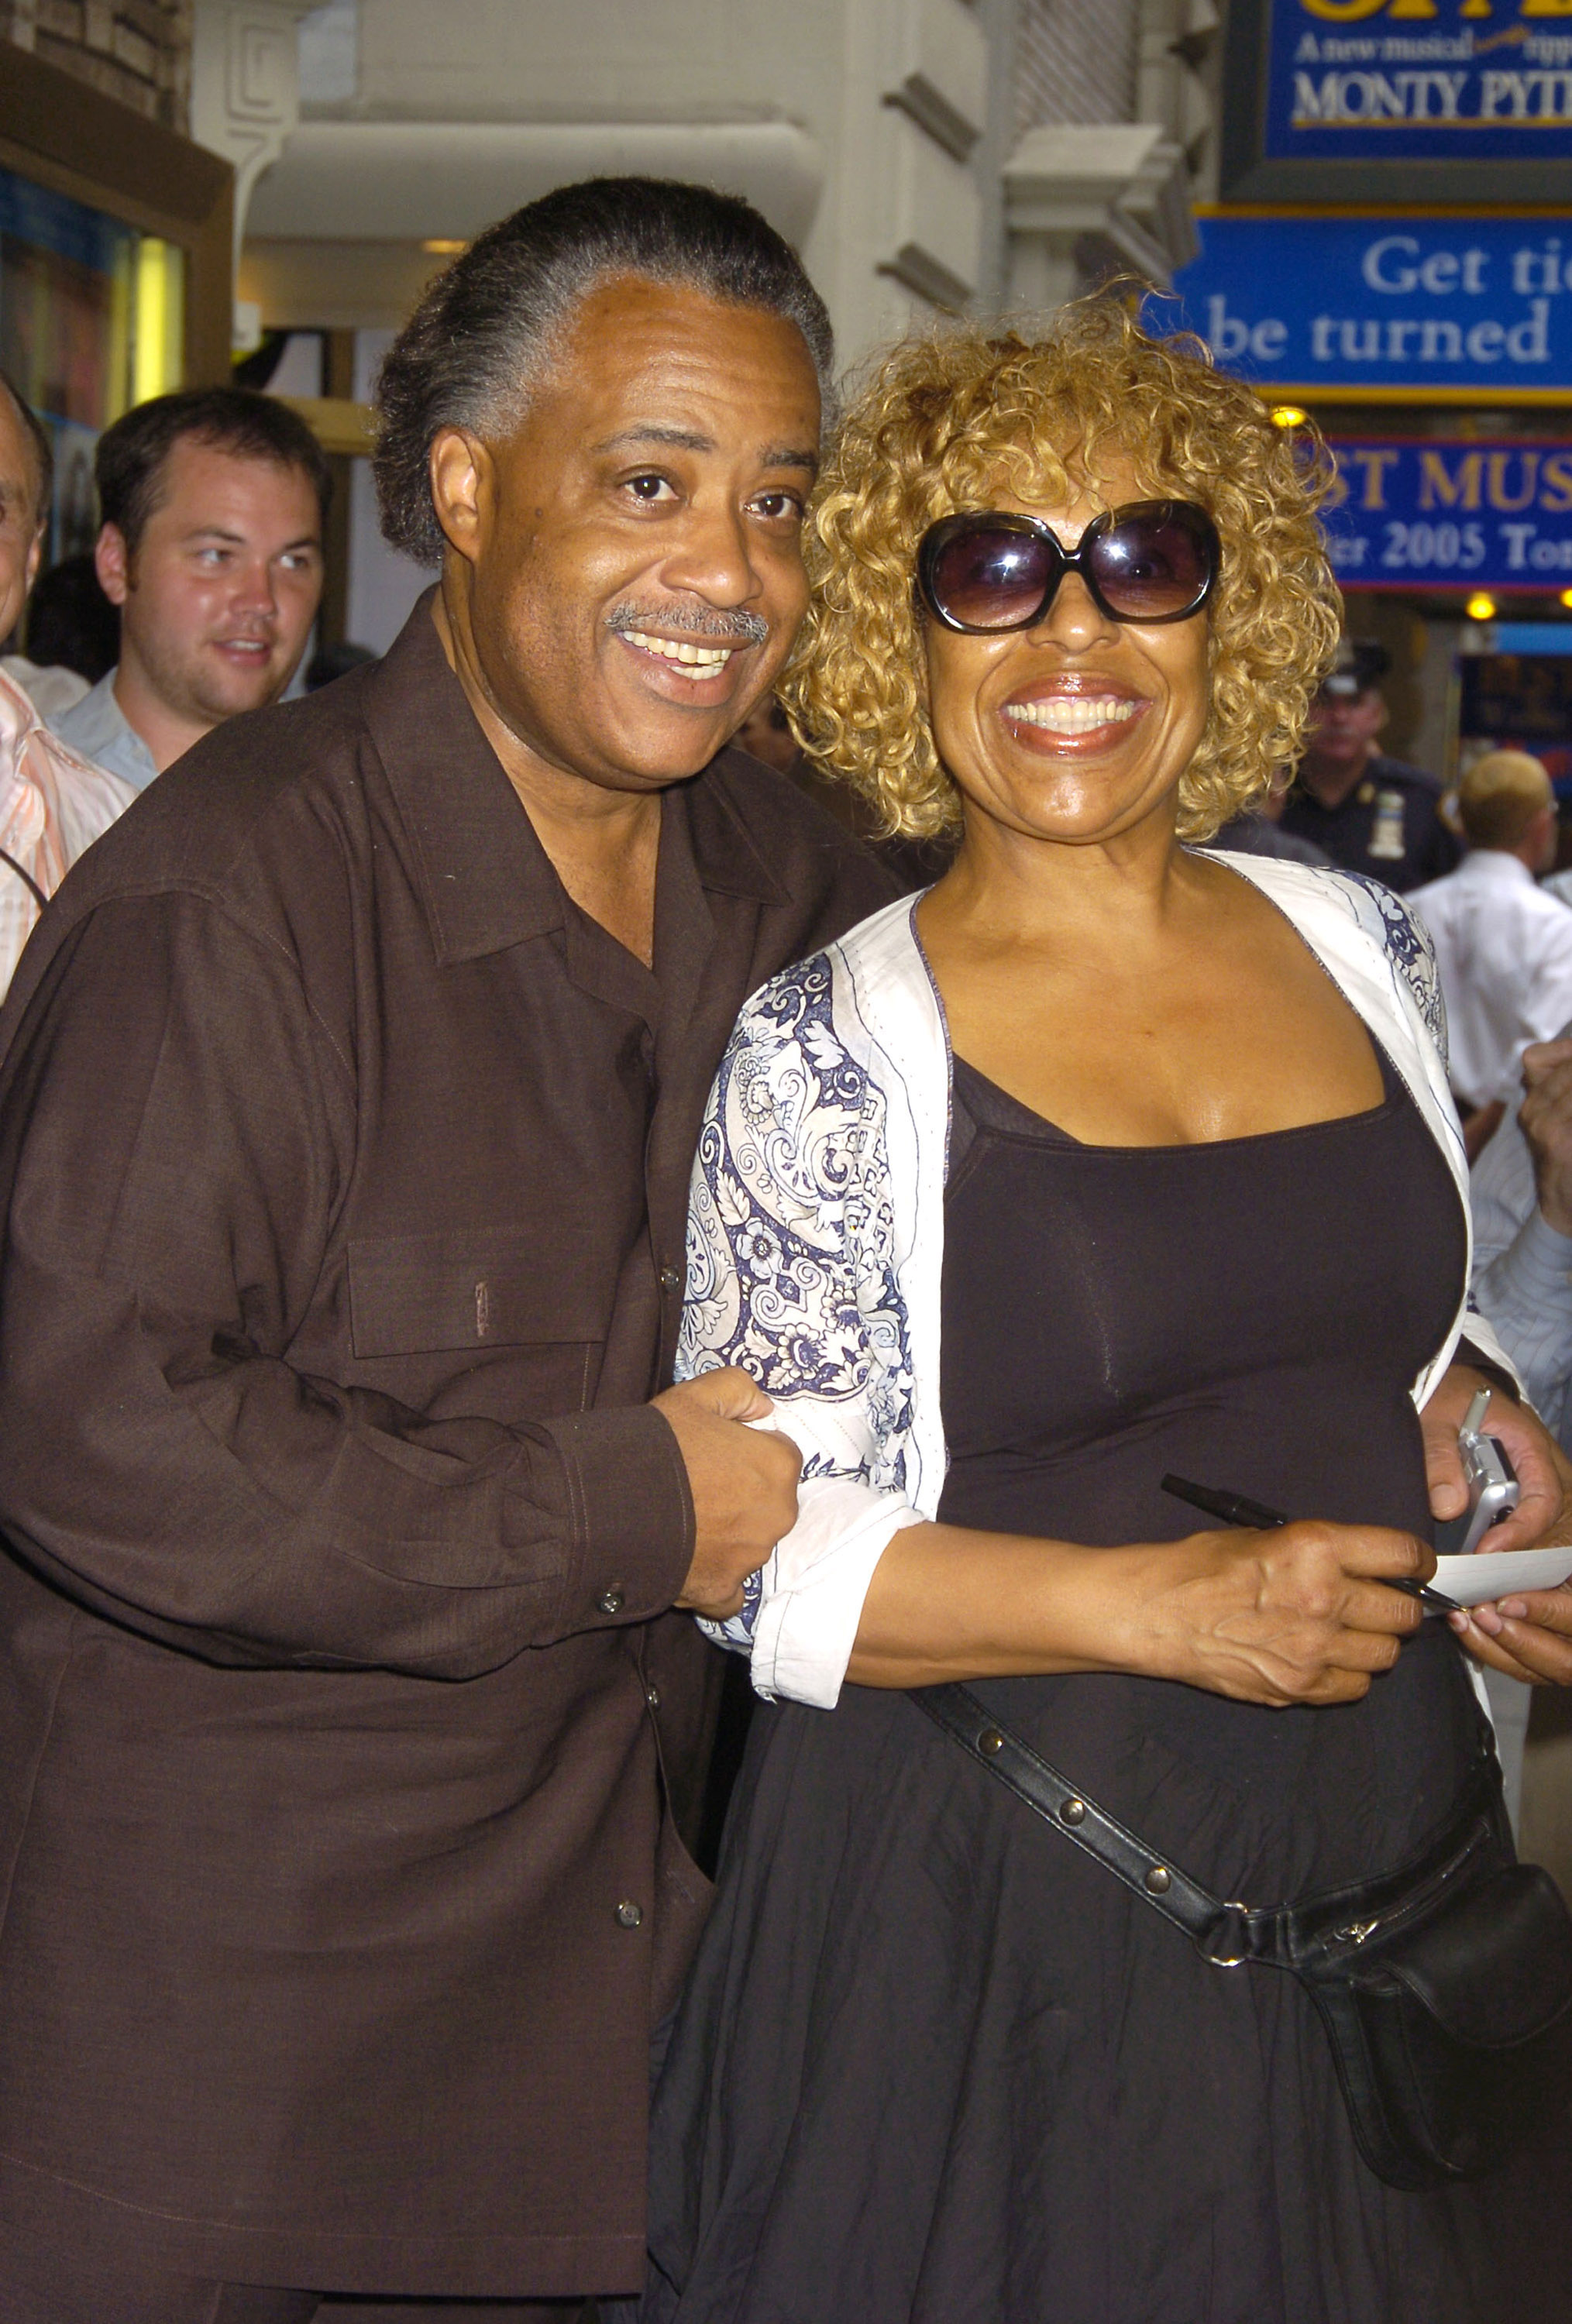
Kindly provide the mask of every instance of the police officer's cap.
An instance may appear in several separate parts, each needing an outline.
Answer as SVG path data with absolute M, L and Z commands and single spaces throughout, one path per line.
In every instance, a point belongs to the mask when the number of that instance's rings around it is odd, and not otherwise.
M 1333 669 L 1323 683 L 1322 693 L 1337 699 L 1354 699 L 1380 683 L 1391 669 L 1391 657 L 1386 648 L 1376 641 L 1355 641 L 1345 636 L 1341 640 Z

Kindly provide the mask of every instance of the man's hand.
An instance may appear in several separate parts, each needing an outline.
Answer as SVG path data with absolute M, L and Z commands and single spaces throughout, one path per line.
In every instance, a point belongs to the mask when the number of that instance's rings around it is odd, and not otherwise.
M 1557 1445 L 1535 1414 L 1503 1393 L 1494 1393 L 1486 1416 L 1485 1430 L 1503 1443 L 1521 1485 L 1519 1507 L 1493 1528 L 1486 1538 L 1490 1551 L 1522 1550 L 1539 1545 L 1561 1517 L 1563 1503 L 1562 1471 Z M 1432 1515 L 1440 1520 L 1459 1517 L 1467 1506 L 1467 1488 L 1456 1437 L 1475 1390 L 1492 1385 L 1482 1373 L 1465 1364 L 1453 1364 L 1445 1374 L 1420 1415 Z
M 1527 1094 L 1518 1115 L 1533 1163 L 1539 1206 L 1548 1224 L 1561 1234 L 1572 1236 L 1572 1040 L 1563 1039 L 1530 1046 L 1523 1053 L 1522 1070 Z
M 1565 1585 L 1558 1589 L 1510 1597 L 1495 1606 L 1485 1604 L 1447 1617 L 1465 1646 L 1482 1662 L 1511 1677 L 1533 1684 L 1572 1685 L 1572 1587 Z
M 1572 1684 L 1572 1589 L 1564 1588 L 1509 1598 L 1499 1607 L 1486 1603 L 1447 1617 L 1461 1641 L 1478 1660 L 1507 1675 L 1530 1683 Z M 1572 1486 L 1572 1465 L 1533 1413 L 1502 1396 L 1493 1396 L 1485 1427 L 1503 1443 L 1522 1486 L 1519 1508 L 1488 1532 L 1480 1554 L 1536 1546 L 1567 1537 L 1562 1490 Z M 1433 1513 L 1443 1517 L 1459 1514 L 1467 1499 L 1456 1444 L 1456 1428 L 1475 1388 L 1487 1383 L 1467 1366 L 1450 1367 L 1422 1416 Z M 1572 1063 L 1572 1043 L 1541 1044 L 1541 1050 L 1564 1051 Z
M 749 1429 L 743 1424 L 766 1417 L 773 1408 L 770 1399 L 744 1370 L 726 1367 L 678 1385 L 652 1399 L 675 1434 L 684 1461 L 695 1512 L 696 1532 L 692 1562 L 677 1605 L 719 1620 L 741 1609 L 744 1579 L 758 1569 L 796 1520 L 800 1453 L 787 1436 Z
M 1572 1583 L 1558 1589 L 1511 1596 L 1494 1605 L 1487 1603 L 1448 1617 L 1454 1629 L 1477 1659 L 1515 1679 L 1534 1684 L 1572 1685 Z M 1563 1485 L 1569 1489 L 1568 1511 L 1572 1513 L 1572 1466 L 1558 1445 L 1551 1446 Z M 1551 1543 L 1564 1543 L 1569 1538 L 1567 1515 L 1551 1532 Z

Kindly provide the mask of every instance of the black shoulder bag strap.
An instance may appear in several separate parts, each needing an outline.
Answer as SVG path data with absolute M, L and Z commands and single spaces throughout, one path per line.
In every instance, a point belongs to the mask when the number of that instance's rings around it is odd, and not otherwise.
M 0 862 L 9 868 L 29 890 L 42 912 L 49 899 L 39 884 L 20 862 L 6 851 L 0 847 Z
M 1074 1786 L 1017 1735 L 997 1723 L 966 1684 L 952 1683 L 911 1691 L 910 1700 L 1033 1811 L 1109 1869 L 1132 1891 L 1183 1931 L 1209 1961 L 1230 1968 L 1253 1958 L 1276 1962 L 1271 1941 L 1252 1943 L 1251 1922 L 1269 1921 L 1271 1915 L 1252 1914 L 1243 1904 L 1220 1900 L 1156 1854 L 1145 1843 Z
M 1414 1904 L 1494 1854 L 1493 1787 L 1484 1761 L 1478 1763 L 1447 1827 L 1419 1857 L 1392 1872 L 1316 1898 L 1253 1909 L 1239 1900 L 1222 1900 L 1152 1849 L 994 1718 L 966 1684 L 953 1683 L 910 1692 L 910 1700 L 1036 1814 L 1105 1867 L 1136 1895 L 1188 1935 L 1207 1961 L 1225 1969 L 1254 1962 L 1301 1975 L 1346 1941 L 1360 1946 L 1396 1917 L 1407 1917 Z

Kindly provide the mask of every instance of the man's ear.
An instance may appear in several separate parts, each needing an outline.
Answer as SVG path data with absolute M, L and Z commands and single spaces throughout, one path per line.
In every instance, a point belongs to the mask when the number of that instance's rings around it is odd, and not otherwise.
M 449 546 L 472 565 L 484 543 L 493 506 L 495 469 L 487 446 L 467 431 L 451 426 L 439 430 L 430 449 L 429 472 L 434 512 Z
M 46 526 L 42 525 L 34 536 L 27 555 L 23 588 L 23 601 L 31 591 L 37 578 L 42 560 Z
M 95 565 L 100 585 L 110 602 L 117 607 L 124 605 L 131 589 L 130 566 L 131 561 L 125 536 L 116 525 L 106 523 L 101 529 L 95 549 Z

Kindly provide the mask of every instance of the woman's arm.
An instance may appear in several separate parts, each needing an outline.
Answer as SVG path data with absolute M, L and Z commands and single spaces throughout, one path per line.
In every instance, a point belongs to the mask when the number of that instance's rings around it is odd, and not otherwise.
M 1414 1536 L 1384 1528 L 1299 1522 L 1276 1530 L 1198 1533 L 1178 1542 L 1097 1548 L 924 1523 L 897 1533 L 874 1571 L 846 1677 L 867 1687 L 906 1688 L 994 1676 L 1116 1670 L 1175 1680 L 1236 1699 L 1271 1706 L 1355 1701 L 1366 1692 L 1372 1675 L 1390 1668 L 1423 1617 L 1416 1598 L 1381 1585 L 1387 1580 L 1421 1581 L 1435 1570 L 1433 1554 Z

